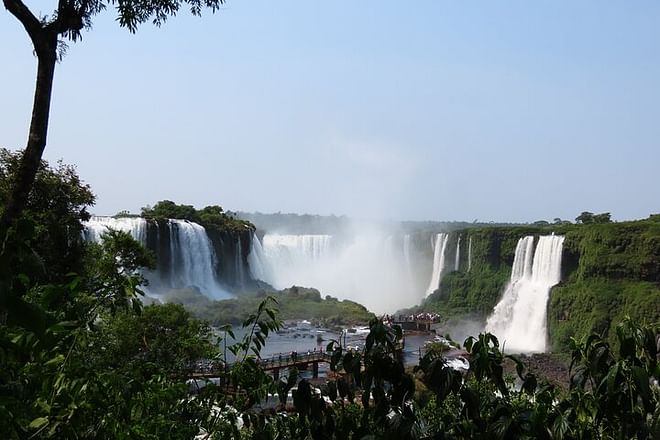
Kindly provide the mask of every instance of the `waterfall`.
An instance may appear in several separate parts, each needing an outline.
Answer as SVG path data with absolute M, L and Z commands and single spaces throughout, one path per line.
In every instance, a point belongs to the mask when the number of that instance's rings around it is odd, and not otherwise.
M 486 324 L 486 330 L 496 335 L 505 346 L 507 352 L 544 352 L 546 348 L 547 328 L 547 304 L 551 288 L 560 281 L 562 252 L 564 237 L 559 235 L 540 236 L 534 252 L 534 237 L 528 236 L 520 239 L 517 245 L 510 280 L 499 303 L 495 307 Z
M 148 291 L 155 295 L 165 293 L 171 289 L 195 287 L 211 298 L 226 298 L 230 296 L 219 284 L 216 275 L 217 259 L 212 245 L 204 228 L 200 225 L 189 221 L 172 219 L 167 221 L 166 230 L 169 235 L 169 253 L 169 264 L 165 264 L 166 270 L 160 269 L 143 273 L 149 282 Z M 101 235 L 109 228 L 127 232 L 135 239 L 146 246 L 148 235 L 148 221 L 142 218 L 128 218 L 92 217 L 89 221 L 84 223 L 85 228 L 83 233 L 86 240 L 97 242 L 101 242 Z M 151 249 L 157 252 L 159 249 Z
M 460 266 L 460 251 L 461 237 L 460 234 L 457 240 L 457 244 L 456 248 L 455 257 L 454 271 L 458 271 Z
M 251 250 L 250 269 L 255 277 L 279 289 L 287 288 L 293 285 L 318 288 L 322 294 L 355 301 L 378 313 L 390 312 L 411 305 L 411 298 L 419 289 L 415 290 L 415 278 L 407 274 L 408 257 L 414 274 L 414 251 L 409 249 L 407 258 L 404 249 L 412 246 L 412 239 L 377 231 L 368 231 L 354 236 L 306 235 L 283 235 L 266 233 L 261 242 L 261 251 L 255 242 Z
M 448 233 L 440 233 L 436 235 L 434 245 L 434 253 L 432 274 L 430 283 L 427 289 L 427 296 L 429 295 L 439 288 L 442 274 L 445 264 L 445 253 L 449 235 Z
M 213 247 L 204 228 L 200 225 L 189 221 L 172 219 L 168 222 L 171 233 L 170 237 L 172 262 L 171 267 L 170 287 L 177 288 L 196 287 L 203 293 L 215 298 L 227 296 L 225 292 L 220 288 L 216 279 L 215 272 L 217 261 Z
M 468 248 L 468 266 L 467 271 L 469 272 L 471 271 L 472 263 L 472 237 L 469 237 Z
M 331 235 L 290 235 L 266 234 L 263 239 L 263 249 L 265 254 L 275 265 L 311 262 L 320 260 L 325 257 L 328 251 L 331 239 Z
M 265 281 L 272 278 L 269 274 L 265 255 L 264 254 L 263 248 L 256 234 L 253 235 L 250 252 L 247 257 L 250 273 L 253 279 Z
M 255 255 L 252 260 L 256 265 L 252 270 L 260 273 L 257 278 L 270 284 L 279 289 L 290 287 L 295 284 L 302 284 L 308 287 L 318 287 L 311 273 L 329 253 L 331 236 L 327 235 L 290 235 L 266 234 L 263 238 L 263 245 L 259 244 L 254 246 Z M 255 246 L 259 246 L 261 250 L 255 250 Z

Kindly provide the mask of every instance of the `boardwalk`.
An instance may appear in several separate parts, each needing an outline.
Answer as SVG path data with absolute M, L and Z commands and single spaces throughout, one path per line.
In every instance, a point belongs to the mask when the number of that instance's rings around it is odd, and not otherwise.
M 318 363 L 323 362 L 330 363 L 330 355 L 321 351 L 316 351 L 307 353 L 283 355 L 281 354 L 265 358 L 258 359 L 257 362 L 264 370 L 272 372 L 275 378 L 278 379 L 280 370 L 295 367 L 301 370 L 307 370 L 311 365 L 314 379 L 318 377 Z M 222 365 L 215 368 L 201 368 L 191 374 L 193 379 L 201 379 L 216 378 L 222 376 L 224 371 Z M 227 366 L 231 370 L 231 364 Z
M 407 319 L 405 320 L 396 320 L 392 321 L 392 325 L 399 325 L 403 330 L 412 331 L 418 331 L 431 332 L 431 327 L 436 322 L 432 320 L 418 319 Z
M 330 355 L 321 351 L 316 351 L 294 355 L 277 355 L 267 358 L 259 360 L 259 364 L 263 367 L 264 370 L 270 370 L 282 368 L 298 367 L 306 365 L 310 363 L 326 362 L 330 363 Z

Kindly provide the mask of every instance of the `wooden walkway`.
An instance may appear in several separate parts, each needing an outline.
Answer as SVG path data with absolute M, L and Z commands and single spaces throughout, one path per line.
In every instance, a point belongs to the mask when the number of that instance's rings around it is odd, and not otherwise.
M 289 355 L 281 356 L 283 355 L 278 355 L 267 358 L 263 358 L 258 361 L 264 370 L 271 370 L 283 368 L 298 367 L 296 368 L 303 367 L 311 363 L 325 362 L 330 363 L 330 355 L 321 351 L 317 351 L 313 352 L 297 354 L 295 356 Z
M 323 362 L 330 363 L 330 355 L 321 351 L 315 351 L 313 352 L 296 354 L 295 356 L 291 354 L 285 355 L 275 355 L 270 357 L 258 359 L 257 362 L 265 371 L 271 371 L 277 380 L 279 376 L 279 370 L 295 367 L 301 370 L 307 370 L 311 364 L 313 372 L 313 377 L 318 377 L 318 363 Z M 224 372 L 224 367 L 202 369 L 192 372 L 191 379 L 208 379 L 222 377 Z M 231 363 L 227 368 L 231 370 Z
M 419 331 L 430 332 L 433 324 L 436 322 L 432 320 L 413 319 L 415 320 L 393 320 L 392 323 L 394 325 L 399 325 L 403 330 L 414 331 Z

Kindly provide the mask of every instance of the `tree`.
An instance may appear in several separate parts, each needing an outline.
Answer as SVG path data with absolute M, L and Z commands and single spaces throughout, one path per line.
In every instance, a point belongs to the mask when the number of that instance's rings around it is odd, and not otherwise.
M 33 107 L 27 143 L 17 172 L 13 182 L 13 186 L 0 217 L 0 237 L 16 221 L 25 207 L 37 173 L 46 144 L 53 82 L 56 62 L 61 58 L 66 47 L 65 40 L 75 42 L 79 40 L 83 29 L 89 29 L 92 24 L 92 17 L 110 7 L 115 7 L 119 24 L 134 33 L 140 24 L 151 21 L 158 27 L 177 12 L 183 3 L 189 5 L 191 14 L 199 16 L 203 8 L 210 8 L 214 13 L 225 0 L 58 0 L 58 4 L 52 14 L 38 18 L 21 0 L 3 0 L 4 7 L 20 21 L 32 42 L 38 63 Z
M 89 186 L 81 181 L 73 167 L 59 162 L 56 167 L 51 167 L 46 161 L 41 161 L 36 173 L 33 189 L 28 195 L 22 217 L 30 220 L 33 226 L 33 233 L 28 243 L 31 250 L 31 262 L 26 260 L 21 261 L 21 271 L 27 275 L 34 281 L 50 282 L 61 281 L 68 272 L 79 272 L 83 250 L 83 245 L 81 237 L 82 226 L 81 222 L 89 219 L 88 207 L 94 203 L 95 198 Z M 21 157 L 19 153 L 13 153 L 5 149 L 0 149 L 0 206 L 5 204 L 11 191 L 11 187 L 20 165 Z
M 179 205 L 172 201 L 168 200 L 158 201 L 153 207 L 143 207 L 141 210 L 141 216 L 145 218 L 161 220 L 164 219 L 181 219 L 199 223 L 199 216 L 195 208 L 191 205 Z
M 194 369 L 198 360 L 213 358 L 219 349 L 212 343 L 213 337 L 210 327 L 205 323 L 191 318 L 189 313 L 179 304 L 170 304 L 146 306 L 140 314 L 126 311 L 104 317 L 99 326 L 99 331 L 94 332 L 92 340 L 95 349 L 89 352 L 88 364 L 98 370 L 110 368 L 132 370 L 132 373 L 146 379 L 156 371 L 181 381 L 185 381 Z
M 604 213 L 600 214 L 594 215 L 593 219 L 594 223 L 598 224 L 611 223 L 611 214 L 608 212 Z
M 586 224 L 600 224 L 611 223 L 611 215 L 609 212 L 597 214 L 584 211 L 575 219 L 577 223 Z
M 594 222 L 593 220 L 594 214 L 590 212 L 586 211 L 584 212 L 583 212 L 575 219 L 577 223 L 586 224 L 590 224 Z

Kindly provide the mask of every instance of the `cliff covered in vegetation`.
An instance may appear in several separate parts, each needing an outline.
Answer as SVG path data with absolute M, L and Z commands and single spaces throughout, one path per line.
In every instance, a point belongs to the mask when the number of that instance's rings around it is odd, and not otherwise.
M 640 323 L 656 323 L 660 317 L 660 218 L 653 216 L 647 220 L 632 222 L 584 225 L 577 225 L 561 231 L 566 237 L 564 251 L 563 282 L 553 289 L 549 302 L 548 321 L 551 344 L 556 348 L 565 347 L 571 337 L 582 336 L 595 332 L 613 340 L 612 328 L 627 315 Z
M 191 289 L 172 290 L 165 301 L 183 304 L 195 317 L 202 319 L 214 325 L 222 325 L 227 323 L 240 324 L 257 308 L 259 304 L 266 296 L 270 295 L 276 300 L 280 318 L 284 320 L 309 320 L 328 327 L 347 325 L 365 325 L 375 316 L 363 306 L 350 300 L 342 300 L 329 296 L 322 298 L 320 293 L 317 289 L 294 286 L 280 291 L 262 289 L 252 295 L 248 295 L 226 300 L 214 301 Z
M 225 211 L 221 206 L 207 206 L 199 210 L 190 205 L 178 204 L 168 200 L 158 201 L 153 207 L 143 207 L 140 215 L 162 230 L 153 236 L 155 240 L 166 241 L 159 246 L 153 245 L 152 249 L 158 249 L 157 256 L 166 255 L 170 246 L 166 229 L 169 219 L 185 220 L 196 223 L 204 227 L 217 258 L 215 272 L 224 285 L 228 286 L 235 291 L 260 287 L 262 283 L 252 279 L 248 266 L 247 258 L 250 251 L 252 241 L 256 227 L 248 221 L 239 219 L 230 211 Z

